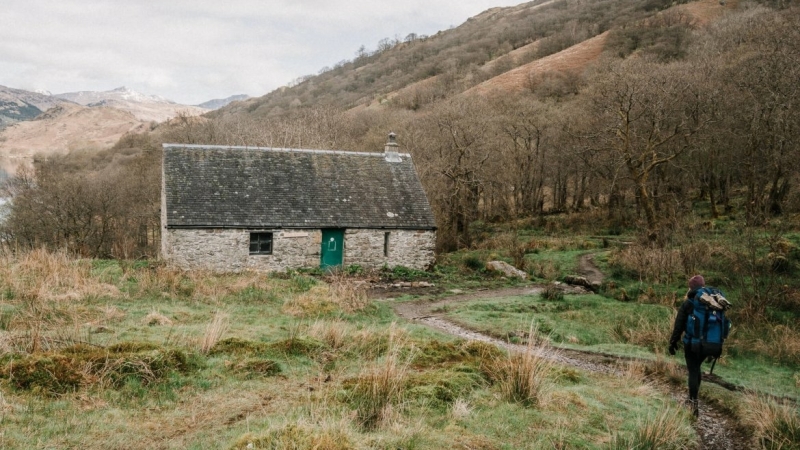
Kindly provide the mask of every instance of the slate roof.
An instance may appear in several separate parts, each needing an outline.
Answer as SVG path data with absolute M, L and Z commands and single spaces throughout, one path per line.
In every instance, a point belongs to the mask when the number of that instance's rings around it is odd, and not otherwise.
M 409 154 L 400 154 L 400 162 L 387 162 L 383 153 L 363 153 L 353 152 L 164 144 L 164 185 L 166 192 L 167 228 L 368 228 L 435 229 L 434 218 Z

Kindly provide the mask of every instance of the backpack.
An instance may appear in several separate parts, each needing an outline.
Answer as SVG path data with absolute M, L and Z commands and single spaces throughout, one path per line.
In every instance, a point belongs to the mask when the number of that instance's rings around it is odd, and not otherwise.
M 717 358 L 721 355 L 723 343 L 728 336 L 732 324 L 725 316 L 725 312 L 731 305 L 721 292 L 714 288 L 704 287 L 697 290 L 695 296 L 690 299 L 693 307 L 691 312 L 688 316 L 685 334 L 683 340 L 684 344 L 689 344 L 692 352 L 707 357 Z

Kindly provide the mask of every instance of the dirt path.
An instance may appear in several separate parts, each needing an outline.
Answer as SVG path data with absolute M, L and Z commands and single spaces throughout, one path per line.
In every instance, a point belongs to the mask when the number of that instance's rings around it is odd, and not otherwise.
M 517 345 L 468 329 L 449 320 L 445 316 L 449 306 L 476 300 L 525 295 L 537 295 L 543 291 L 544 286 L 528 286 L 524 287 L 475 292 L 438 299 L 424 299 L 411 302 L 393 303 L 391 306 L 400 317 L 423 324 L 435 329 L 466 339 L 487 342 L 514 351 L 524 351 L 526 347 Z M 700 449 L 746 450 L 750 448 L 747 437 L 742 434 L 734 419 L 702 401 L 700 409 L 700 416 L 696 424 L 696 430 L 700 438 Z M 630 359 L 603 354 L 562 349 L 542 355 L 559 363 L 588 371 L 613 374 L 619 372 L 623 363 Z M 583 276 L 602 282 L 603 275 L 594 264 L 590 255 L 583 255 L 579 262 Z M 672 396 L 680 402 L 687 396 L 684 388 L 672 390 Z M 586 292 L 579 288 L 565 287 L 568 292 L 577 293 Z
M 592 284 L 601 284 L 604 279 L 604 276 L 594 263 L 594 255 L 590 253 L 580 256 L 578 264 L 578 271 L 580 275 L 584 277 Z

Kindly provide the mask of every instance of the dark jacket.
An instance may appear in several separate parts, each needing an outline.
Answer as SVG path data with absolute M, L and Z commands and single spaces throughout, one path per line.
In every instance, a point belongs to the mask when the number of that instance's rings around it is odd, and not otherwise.
M 686 331 L 686 327 L 689 316 L 693 311 L 693 304 L 691 300 L 696 294 L 697 290 L 691 290 L 687 293 L 687 297 L 680 308 L 674 323 L 673 331 L 670 340 L 670 345 L 672 346 L 677 344 L 681 338 L 682 334 Z

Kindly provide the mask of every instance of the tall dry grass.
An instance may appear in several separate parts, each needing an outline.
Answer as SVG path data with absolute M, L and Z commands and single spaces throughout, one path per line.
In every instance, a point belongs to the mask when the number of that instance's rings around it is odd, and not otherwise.
M 91 275 L 91 260 L 76 259 L 65 252 L 50 252 L 43 250 L 34 250 L 27 253 L 5 254 L 0 257 L 0 288 L 8 300 L 67 301 L 79 300 L 88 297 L 106 297 L 117 298 L 123 296 L 118 288 Z
M 738 346 L 749 348 L 758 353 L 768 355 L 777 361 L 789 364 L 800 364 L 800 329 L 780 324 L 776 325 L 763 324 L 761 332 L 749 339 L 738 339 L 734 336 L 733 343 Z
M 218 304 L 227 297 L 235 295 L 248 288 L 262 290 L 269 293 L 275 289 L 275 285 L 266 274 L 255 272 L 245 272 L 234 274 L 214 274 L 204 271 L 182 271 L 163 266 L 158 266 L 153 268 L 133 269 L 128 270 L 126 275 L 134 277 L 137 281 L 131 294 L 140 295 L 182 297 L 205 303 Z
M 410 364 L 414 355 L 407 351 L 408 345 L 406 333 L 394 333 L 397 328 L 394 323 L 390 329 L 388 350 L 384 358 L 376 363 L 365 366 L 355 380 L 350 394 L 349 401 L 356 409 L 356 415 L 359 425 L 368 430 L 373 430 L 388 422 L 396 413 L 395 409 L 402 404 L 404 393 L 404 386 L 410 370 Z
M 350 434 L 354 434 L 346 423 L 330 421 L 320 424 L 311 423 L 306 420 L 300 420 L 295 423 L 286 423 L 272 427 L 264 433 L 259 435 L 248 433 L 238 439 L 229 449 L 234 450 L 267 449 L 302 449 L 325 450 L 348 450 L 356 448 Z
M 317 320 L 309 327 L 308 334 L 312 337 L 326 344 L 333 350 L 338 350 L 343 349 L 349 344 L 353 342 L 351 325 L 346 322 L 339 320 L 327 321 Z
M 0 290 L 2 297 L 13 309 L 13 314 L 4 315 L 2 324 L 8 334 L 4 339 L 7 347 L 16 352 L 34 352 L 72 344 L 82 338 L 81 326 L 92 318 L 88 310 L 80 305 L 80 301 L 88 297 L 106 297 L 117 298 L 123 296 L 115 286 L 101 281 L 91 275 L 91 262 L 86 260 L 76 260 L 65 252 L 49 252 L 42 250 L 35 250 L 27 253 L 7 254 L 0 256 Z
M 370 305 L 365 286 L 343 276 L 334 278 L 329 284 L 316 284 L 306 291 L 295 295 L 283 304 L 283 312 L 299 317 L 313 317 L 332 313 L 338 311 L 349 313 L 360 311 Z
M 779 403 L 761 396 L 750 394 L 745 399 L 746 405 L 744 422 L 752 428 L 754 444 L 768 450 L 793 450 L 800 449 L 800 411 L 796 404 L 784 403 Z
M 677 310 L 673 310 L 671 317 L 667 320 L 656 320 L 644 318 L 640 318 L 634 327 L 632 327 L 625 323 L 618 323 L 611 331 L 613 336 L 620 341 L 647 348 L 658 354 L 663 353 L 665 347 L 665 343 L 669 342 L 672 332 L 672 325 L 677 314 Z
M 500 355 L 489 361 L 485 369 L 490 378 L 499 388 L 503 396 L 507 401 L 516 402 L 529 406 L 536 406 L 542 403 L 554 375 L 554 358 L 556 350 L 549 346 L 547 339 L 538 338 L 538 330 L 531 325 L 527 346 L 521 351 L 512 351 L 506 355 Z
M 689 448 L 693 448 L 697 445 L 696 436 L 684 410 L 666 405 L 656 413 L 645 418 L 637 424 L 636 429 L 630 433 L 619 432 L 614 434 L 608 446 L 609 449 L 620 450 L 638 449 L 643 450 L 681 450 Z
M 213 347 L 219 342 L 226 331 L 227 331 L 229 323 L 229 314 L 222 311 L 216 311 L 211 321 L 207 326 L 203 335 L 200 339 L 199 346 L 200 353 L 208 354 Z
M 643 245 L 636 243 L 612 253 L 608 261 L 611 266 L 637 275 L 641 281 L 652 283 L 669 283 L 673 281 L 683 273 L 683 267 L 680 250 L 647 245 Z
M 638 379 L 643 381 L 655 379 L 661 380 L 673 385 L 683 385 L 686 381 L 686 370 L 683 366 L 676 363 L 674 359 L 665 358 L 663 355 L 659 355 L 654 361 L 638 360 L 633 360 L 627 364 L 624 376 L 633 379 Z

